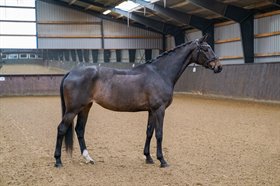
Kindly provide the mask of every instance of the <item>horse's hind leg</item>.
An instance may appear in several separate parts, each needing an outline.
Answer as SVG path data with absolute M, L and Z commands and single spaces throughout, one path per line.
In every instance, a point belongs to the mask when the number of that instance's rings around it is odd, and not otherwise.
M 146 163 L 149 164 L 153 164 L 154 162 L 150 154 L 150 144 L 153 134 L 154 130 L 155 126 L 154 128 L 155 121 L 153 116 L 151 112 L 149 112 L 147 128 L 146 135 L 146 140 L 144 150 L 144 154 L 146 157 Z
M 63 139 L 69 128 L 70 127 L 72 127 L 73 120 L 75 116 L 75 114 L 73 113 L 66 113 L 63 117 L 63 118 L 57 129 L 57 138 L 55 151 L 54 156 L 56 160 L 55 167 L 60 167 L 62 166 L 61 155 L 61 150 Z
M 75 129 L 78 139 L 80 147 L 81 153 L 85 159 L 86 161 L 86 163 L 94 163 L 94 160 L 90 157 L 86 147 L 85 139 L 84 138 L 85 128 L 88 116 L 89 111 L 92 105 L 92 103 L 90 103 L 78 114 L 77 123 Z

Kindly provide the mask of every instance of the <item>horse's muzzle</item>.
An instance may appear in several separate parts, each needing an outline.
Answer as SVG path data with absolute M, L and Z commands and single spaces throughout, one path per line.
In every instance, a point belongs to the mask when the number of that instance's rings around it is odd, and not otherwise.
M 218 67 L 214 67 L 213 71 L 215 72 L 213 73 L 220 73 L 222 70 L 222 66 L 216 66 Z
M 219 60 L 214 60 L 215 61 L 211 61 L 209 64 L 210 68 L 215 72 L 213 73 L 220 73 L 222 70 L 222 65 L 221 65 Z

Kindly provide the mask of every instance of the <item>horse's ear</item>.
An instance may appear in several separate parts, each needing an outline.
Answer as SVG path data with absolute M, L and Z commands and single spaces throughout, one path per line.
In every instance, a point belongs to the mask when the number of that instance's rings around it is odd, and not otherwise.
M 202 38 L 199 39 L 199 42 L 200 44 L 207 41 L 208 35 L 209 34 L 205 34 Z

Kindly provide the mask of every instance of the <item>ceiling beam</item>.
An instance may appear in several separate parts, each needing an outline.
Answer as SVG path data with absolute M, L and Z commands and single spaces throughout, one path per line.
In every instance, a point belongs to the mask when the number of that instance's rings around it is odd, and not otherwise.
M 182 2 L 169 6 L 171 7 L 169 8 L 175 8 L 185 6 L 189 4 L 190 2 L 187 1 L 187 0 Z
M 95 6 L 92 5 L 90 5 L 86 7 L 85 10 L 91 9 L 91 8 Z
M 173 36 L 173 33 L 180 30 L 180 28 L 174 25 L 169 24 L 159 21 L 153 19 L 138 15 L 136 13 L 124 11 L 116 8 L 111 8 L 112 11 L 128 18 L 142 24 L 146 25 L 146 26 L 154 29 L 164 34 L 172 34 Z
M 163 34 L 170 34 L 174 36 L 176 45 L 180 44 L 184 42 L 184 38 L 179 38 L 178 40 L 178 37 L 182 37 L 182 29 L 174 25 L 169 24 L 158 21 L 145 17 L 138 15 L 134 13 L 127 12 L 116 8 L 112 6 L 110 6 L 98 5 L 101 3 L 97 3 L 92 0 L 79 0 L 79 1 L 93 5 L 98 6 L 102 8 L 109 9 L 114 12 L 126 17 L 130 19 L 155 30 Z
M 280 7 L 280 0 L 273 0 L 271 1 L 273 5 Z
M 272 4 L 272 2 L 268 1 L 260 1 L 262 2 L 253 3 L 249 5 L 244 7 L 246 9 L 254 9 L 262 7 L 267 6 Z
M 189 25 L 202 31 L 204 34 L 207 33 L 210 35 L 208 42 L 213 49 L 214 47 L 214 27 L 213 22 L 207 19 L 197 16 L 189 14 L 184 13 L 170 8 L 161 6 L 162 5 L 154 4 L 150 3 L 143 0 L 133 0 L 134 2 L 139 4 L 153 11 L 171 18 L 176 21 L 182 23 L 186 25 Z
M 70 0 L 69 2 L 69 6 L 70 5 L 76 2 L 78 0 Z
M 81 2 L 86 3 L 90 5 L 95 6 L 106 9 L 108 7 L 104 5 L 104 4 L 96 2 L 97 1 L 91 0 L 78 0 Z
M 223 16 L 227 18 L 235 21 L 240 23 L 245 18 L 253 14 L 254 13 L 249 10 L 247 10 L 233 5 L 227 4 L 222 3 L 216 0 L 188 0 L 192 3 L 203 8 L 210 10 Z
M 137 22 L 160 32 L 164 34 L 168 34 L 175 35 L 173 34 L 179 32 L 180 28 L 174 25 L 168 24 L 161 22 L 148 18 L 138 15 L 134 13 L 130 13 L 116 8 L 111 6 L 105 6 L 92 0 L 78 0 L 87 4 L 97 6 L 102 8 L 109 9 L 114 12 L 126 17 Z
M 143 0 L 133 0 L 134 2 L 139 4 L 151 10 L 166 16 L 171 18 L 176 21 L 180 22 L 184 24 L 189 25 L 200 30 L 203 30 L 208 27 L 208 26 L 213 23 L 210 20 L 197 16 L 177 11 L 173 9 L 167 7 L 165 8 L 161 6 L 156 4 L 152 4 L 147 2 Z M 191 20 L 194 19 L 195 21 Z
M 237 2 L 239 0 L 224 0 L 223 3 L 228 3 Z
M 215 0 L 188 0 L 192 3 L 203 8 L 210 10 L 227 18 L 235 21 L 239 23 L 241 32 L 242 43 L 244 58 L 245 63 L 250 63 L 254 62 L 254 12 L 249 10 L 244 9 L 233 5 L 227 4 L 225 4 L 219 1 Z
M 115 8 L 110 9 L 114 12 L 124 16 L 127 17 L 127 18 L 135 21 L 160 32 L 165 35 L 169 34 L 174 36 L 176 46 L 185 42 L 185 38 L 184 31 L 179 27 L 166 23 L 142 16 L 136 14 L 136 13 L 124 11 L 116 8 Z

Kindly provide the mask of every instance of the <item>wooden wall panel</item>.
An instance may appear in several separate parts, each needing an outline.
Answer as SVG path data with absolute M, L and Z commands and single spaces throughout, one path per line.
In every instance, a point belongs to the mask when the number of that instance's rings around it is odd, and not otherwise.
M 175 87 L 175 91 L 180 92 L 190 92 L 202 94 L 210 94 L 239 98 L 247 98 L 265 100 L 273 100 L 280 101 L 280 63 L 263 63 L 261 64 L 251 64 L 231 65 L 227 65 L 223 67 L 223 71 L 219 74 L 215 74 L 211 71 L 202 67 L 196 67 L 196 72 L 192 71 L 193 67 L 188 67 L 181 77 L 178 81 Z

